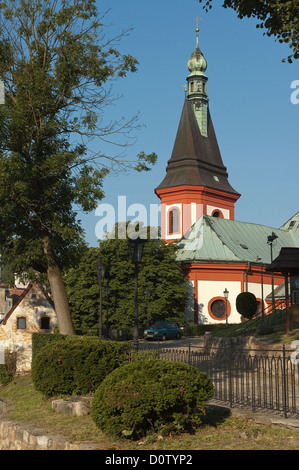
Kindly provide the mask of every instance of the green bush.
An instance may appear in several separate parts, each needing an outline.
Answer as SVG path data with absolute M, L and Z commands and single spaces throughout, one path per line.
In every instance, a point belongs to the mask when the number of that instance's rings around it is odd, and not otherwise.
M 236 299 L 236 308 L 239 313 L 245 318 L 247 319 L 251 319 L 255 314 L 257 310 L 258 305 L 257 300 L 254 294 L 249 292 L 243 292 L 238 295 Z
M 208 400 L 212 398 L 214 391 L 212 383 L 205 373 L 185 363 L 156 359 L 144 359 L 122 366 L 108 375 L 95 392 L 92 405 L 92 417 L 97 426 L 110 437 L 115 438 L 129 437 L 133 439 L 141 438 L 150 430 L 163 432 L 193 430 L 200 424 L 204 406 Z
M 46 333 L 34 332 L 32 335 L 32 355 L 33 359 L 35 356 L 39 351 L 39 350 L 50 343 L 54 342 L 61 341 L 68 338 L 68 335 L 64 335 L 57 333 L 52 334 Z
M 14 374 L 13 373 L 8 371 L 6 365 L 4 364 L 0 364 L 0 384 L 4 385 L 4 386 L 11 382 L 13 380 L 14 376 Z
M 104 378 L 117 367 L 128 361 L 131 348 L 128 343 L 121 343 L 110 341 L 103 341 L 95 337 L 88 337 L 68 336 L 67 338 L 50 343 L 42 348 L 35 355 L 32 361 L 32 378 L 35 388 L 40 391 L 46 396 L 84 394 L 95 391 Z

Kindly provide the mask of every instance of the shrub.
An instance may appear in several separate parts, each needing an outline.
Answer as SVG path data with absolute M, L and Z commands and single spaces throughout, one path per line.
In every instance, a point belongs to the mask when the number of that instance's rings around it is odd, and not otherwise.
M 98 338 L 92 337 L 86 337 L 68 336 L 67 338 L 50 343 L 42 348 L 35 355 L 32 361 L 32 378 L 35 388 L 47 396 L 61 395 L 84 394 L 95 391 L 104 378 L 116 368 L 128 360 L 131 348 L 128 343 L 119 343 L 111 341 L 103 341 Z
M 0 364 L 0 384 L 4 385 L 4 386 L 11 382 L 13 380 L 14 376 L 14 374 L 8 371 L 6 365 L 4 364 Z
M 137 439 L 145 435 L 149 430 L 165 432 L 166 429 L 178 431 L 193 430 L 200 424 L 204 406 L 208 400 L 212 398 L 214 390 L 211 380 L 203 373 L 188 364 L 158 359 L 144 359 L 122 366 L 108 375 L 95 392 L 92 405 L 92 417 L 98 427 L 109 436 L 113 438 L 129 437 L 133 439 Z
M 257 310 L 258 304 L 256 298 L 254 294 L 249 292 L 243 292 L 238 295 L 236 299 L 236 308 L 239 313 L 245 318 L 250 319 L 254 316 Z
M 4 386 L 11 382 L 13 379 L 15 375 L 17 367 L 17 363 L 18 355 L 17 351 L 10 351 L 6 349 L 5 352 L 5 362 L 4 364 L 0 364 L 0 384 L 4 385 Z
M 39 351 L 39 350 L 50 343 L 54 342 L 61 341 L 68 338 L 68 335 L 63 335 L 58 333 L 50 334 L 46 333 L 34 332 L 32 335 L 32 355 L 33 359 L 35 356 Z

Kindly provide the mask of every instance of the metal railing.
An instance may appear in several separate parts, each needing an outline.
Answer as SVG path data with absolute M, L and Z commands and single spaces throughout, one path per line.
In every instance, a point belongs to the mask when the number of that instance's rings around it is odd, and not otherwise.
M 291 417 L 299 417 L 299 368 L 295 350 L 287 350 L 284 346 L 279 350 L 269 350 L 226 348 L 219 348 L 195 347 L 190 345 L 186 348 L 165 348 L 158 345 L 158 357 L 162 359 L 185 362 L 206 373 L 211 379 L 215 388 L 214 400 L 226 403 L 230 406 L 250 407 L 252 411 L 261 410 L 269 410 L 282 415 L 286 418 Z M 141 351 L 149 350 L 143 344 Z
M 221 336 L 226 336 L 231 337 L 239 335 L 246 335 L 254 333 L 259 329 L 265 329 L 270 328 L 274 330 L 280 328 L 286 324 L 286 304 L 284 299 L 276 300 L 274 311 L 272 309 L 272 305 L 268 305 L 264 312 L 264 315 L 258 314 L 260 315 L 249 320 L 239 324 L 231 326 L 227 329 L 227 333 L 223 328 L 221 331 Z

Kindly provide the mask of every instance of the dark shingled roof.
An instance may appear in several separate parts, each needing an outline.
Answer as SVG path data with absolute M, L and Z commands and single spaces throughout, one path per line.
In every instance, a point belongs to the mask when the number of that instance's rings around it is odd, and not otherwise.
M 171 158 L 168 162 L 167 173 L 162 182 L 156 189 L 168 188 L 182 185 L 203 186 L 239 195 L 228 182 L 228 174 L 222 160 L 213 126 L 212 120 L 210 114 L 208 116 L 208 137 L 202 137 L 190 100 L 186 99 L 183 108 L 177 133 Z
M 267 271 L 274 272 L 280 272 L 286 274 L 291 273 L 289 274 L 299 275 L 299 248 L 295 247 L 282 247 L 279 256 L 275 258 L 270 266 L 266 268 Z

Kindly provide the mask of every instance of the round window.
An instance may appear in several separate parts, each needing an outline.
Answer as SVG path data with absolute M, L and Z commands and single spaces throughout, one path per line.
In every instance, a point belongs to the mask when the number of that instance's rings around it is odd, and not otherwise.
M 213 302 L 211 306 L 211 311 L 214 316 L 218 318 L 223 318 L 226 314 L 225 302 L 222 300 L 218 299 Z
M 222 320 L 226 319 L 226 313 L 228 317 L 229 317 L 231 312 L 231 308 L 230 303 L 228 300 L 226 305 L 226 301 L 224 297 L 215 297 L 210 300 L 210 301 L 208 305 L 208 309 L 210 316 L 216 320 Z M 226 312 L 226 308 L 227 306 L 227 312 Z

